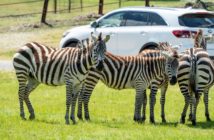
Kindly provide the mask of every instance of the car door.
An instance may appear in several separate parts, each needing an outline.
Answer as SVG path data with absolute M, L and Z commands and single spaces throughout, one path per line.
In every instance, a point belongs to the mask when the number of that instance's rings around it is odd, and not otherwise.
M 120 30 L 118 30 L 118 46 L 119 54 L 124 55 L 135 55 L 139 53 L 141 47 L 145 44 L 148 39 L 147 31 L 144 29 L 147 28 L 149 15 L 148 12 L 131 11 L 127 11 L 127 12 L 124 16 L 124 21 L 122 25 L 121 26 Z

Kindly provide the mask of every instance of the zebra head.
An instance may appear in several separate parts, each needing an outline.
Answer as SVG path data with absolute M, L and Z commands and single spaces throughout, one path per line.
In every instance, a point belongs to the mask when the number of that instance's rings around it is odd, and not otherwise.
M 92 57 L 93 61 L 95 64 L 96 69 L 100 71 L 102 70 L 104 66 L 103 67 L 104 58 L 105 60 L 106 45 L 106 41 L 107 43 L 110 38 L 110 37 L 108 34 L 103 40 L 102 38 L 102 34 L 100 33 L 98 37 L 96 37 L 92 34 L 91 33 L 93 41 L 91 42 L 93 42 Z
M 161 52 L 165 57 L 166 59 L 165 72 L 168 77 L 168 81 L 169 80 L 171 85 L 175 85 L 177 81 L 177 73 L 179 64 L 178 59 L 178 53 L 176 49 L 171 47 L 168 43 L 164 42 L 165 43 L 159 43 L 159 47 L 162 48 Z

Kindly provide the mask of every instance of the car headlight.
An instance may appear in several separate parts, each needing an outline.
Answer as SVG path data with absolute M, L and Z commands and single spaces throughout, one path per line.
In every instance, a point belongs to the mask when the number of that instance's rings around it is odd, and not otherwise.
M 66 37 L 69 33 L 69 31 L 67 31 L 63 33 L 62 38 Z

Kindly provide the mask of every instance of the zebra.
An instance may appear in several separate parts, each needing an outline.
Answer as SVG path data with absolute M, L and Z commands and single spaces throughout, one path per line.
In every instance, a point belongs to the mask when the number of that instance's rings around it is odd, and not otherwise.
M 135 56 L 117 56 L 112 54 L 108 52 L 106 53 L 106 57 L 104 61 L 104 68 L 102 72 L 100 72 L 92 68 L 89 72 L 84 84 L 84 87 L 78 99 L 78 113 L 77 115 L 79 119 L 82 119 L 82 103 L 84 103 L 84 107 L 85 117 L 86 120 L 90 120 L 89 112 L 88 109 L 88 105 L 91 94 L 94 88 L 98 82 L 100 80 L 108 86 L 108 87 L 120 90 L 130 88 L 136 88 L 135 107 L 134 120 L 138 122 L 145 121 L 145 112 L 142 113 L 142 119 L 140 114 L 142 105 L 144 109 L 147 103 L 146 96 L 143 91 L 150 85 L 151 80 L 162 76 L 166 73 L 170 77 L 168 77 L 171 84 L 175 84 L 177 81 L 177 67 L 178 69 L 177 51 L 167 46 L 168 51 L 154 50 L 147 50 L 140 53 L 142 54 Z
M 88 74 L 90 68 L 95 67 L 98 71 L 102 69 L 105 56 L 106 48 L 106 43 L 110 37 L 106 36 L 103 40 L 100 33 L 97 39 L 93 34 L 91 38 L 93 41 L 85 48 L 72 48 L 54 49 L 38 43 L 34 42 L 28 43 L 21 48 L 16 53 L 13 58 L 13 64 L 18 82 L 19 86 L 18 94 L 19 96 L 20 110 L 20 114 L 21 118 L 25 120 L 25 115 L 24 111 L 23 100 L 26 104 L 30 114 L 29 119 L 35 119 L 34 109 L 29 99 L 30 93 L 41 83 L 48 85 L 57 86 L 66 84 L 66 109 L 65 120 L 66 124 L 69 124 L 69 114 L 70 106 L 72 107 L 70 119 L 72 120 L 74 125 L 76 123 L 74 114 L 75 110 L 75 106 L 77 95 L 83 84 L 85 79 Z
M 193 125 L 196 125 L 196 113 L 197 105 L 198 105 L 201 94 L 204 93 L 205 113 L 205 114 L 207 121 L 210 121 L 210 119 L 208 107 L 208 95 L 209 89 L 214 83 L 214 65 L 208 54 L 204 49 L 200 48 L 190 48 L 190 49 L 185 52 L 185 53 L 180 59 L 178 71 L 178 83 L 181 91 L 184 97 L 185 103 L 182 114 L 181 113 L 181 118 L 180 122 L 185 124 L 185 118 L 186 114 L 189 104 L 191 105 L 192 103 L 193 107 L 193 111 L 191 107 L 190 111 L 190 118 L 192 122 Z
M 150 120 L 151 123 L 155 123 L 154 114 L 154 107 L 156 100 L 156 94 L 159 88 L 161 88 L 161 96 L 160 100 L 161 108 L 161 114 L 162 122 L 166 122 L 164 110 L 165 104 L 165 98 L 166 92 L 168 88 L 168 79 L 166 74 L 165 77 L 164 77 L 160 79 L 156 79 L 152 80 L 150 88 Z M 196 32 L 198 33 L 192 34 L 191 38 L 192 37 L 194 40 L 194 48 L 202 48 L 206 50 L 206 40 L 203 35 L 203 31 L 200 29 Z M 157 48 L 160 49 L 162 48 Z

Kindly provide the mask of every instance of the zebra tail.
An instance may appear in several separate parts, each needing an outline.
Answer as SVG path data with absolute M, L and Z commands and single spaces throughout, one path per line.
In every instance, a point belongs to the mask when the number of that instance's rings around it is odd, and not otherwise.
M 191 48 L 190 51 L 190 67 L 191 65 L 190 72 L 190 88 L 192 93 L 193 91 L 193 95 L 194 93 L 197 100 L 199 97 L 197 90 L 197 84 L 196 86 L 197 80 L 196 76 L 197 78 L 197 67 L 196 63 L 197 59 L 195 55 L 193 53 L 193 48 Z

